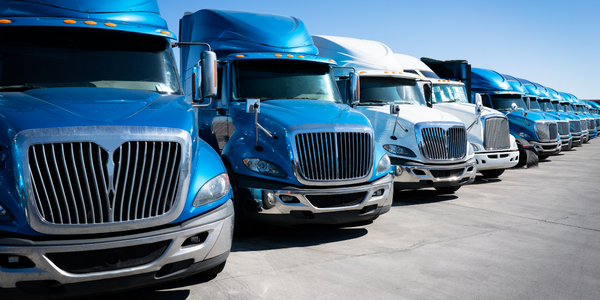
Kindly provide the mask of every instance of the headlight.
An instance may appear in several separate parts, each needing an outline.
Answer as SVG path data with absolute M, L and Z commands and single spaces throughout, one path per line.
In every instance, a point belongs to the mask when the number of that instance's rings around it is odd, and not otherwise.
M 12 217 L 10 213 L 9 213 L 7 209 L 5 209 L 1 204 L 0 206 L 0 222 L 8 222 L 12 221 Z
M 474 156 L 474 147 L 476 147 L 472 144 L 469 144 L 468 149 L 468 151 L 467 156 L 470 157 Z
M 474 151 L 479 151 L 479 147 L 475 144 L 470 144 L 472 147 Z
M 387 144 L 383 146 L 385 150 L 393 154 L 402 156 L 411 157 L 416 157 L 415 153 L 411 150 L 405 147 L 397 145 L 391 144 Z
M 385 154 L 380 160 L 377 166 L 377 168 L 376 172 L 378 173 L 383 172 L 387 170 L 391 167 L 391 163 L 389 158 L 388 155 Z
M 525 132 L 518 132 L 517 135 L 521 137 L 526 139 L 530 139 L 534 140 L 535 138 L 531 135 Z
M 279 177 L 285 177 L 286 173 L 277 164 L 264 160 L 256 158 L 244 158 L 243 161 L 246 167 L 252 171 L 260 174 Z
M 227 173 L 223 173 L 214 177 L 204 184 L 194 199 L 193 206 L 199 206 L 207 204 L 215 201 L 220 199 L 229 193 L 230 189 L 230 184 L 229 179 Z

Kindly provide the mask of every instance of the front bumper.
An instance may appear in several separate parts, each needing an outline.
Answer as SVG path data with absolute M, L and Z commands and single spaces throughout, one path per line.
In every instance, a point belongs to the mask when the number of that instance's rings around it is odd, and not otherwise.
M 112 292 L 169 281 L 205 271 L 225 262 L 231 249 L 233 228 L 233 202 L 229 201 L 212 211 L 175 227 L 127 236 L 108 238 L 77 240 L 32 241 L 19 239 L 1 240 L 0 255 L 17 255 L 28 259 L 36 265 L 28 268 L 12 268 L 0 267 L 0 296 L 3 292 L 17 299 L 59 299 L 71 297 L 79 297 L 93 293 L 103 293 Z M 124 254 L 123 249 L 135 246 L 149 245 L 162 242 L 169 245 L 155 260 L 142 264 L 113 269 L 105 266 L 114 264 L 114 253 Z M 74 257 L 84 257 L 97 258 L 94 253 L 104 253 L 106 261 L 97 267 L 105 269 L 97 272 L 66 271 L 58 266 L 66 264 L 64 254 Z M 197 243 L 188 244 L 189 238 L 200 235 L 205 238 Z M 59 262 L 50 258 L 57 253 L 63 255 L 63 259 Z M 112 285 L 106 285 L 106 281 L 117 283 Z M 117 256 L 119 263 L 125 258 Z
M 533 145 L 537 151 L 538 155 L 542 155 L 546 156 L 553 155 L 560 153 L 562 145 L 562 143 L 559 139 L 559 141 L 547 143 L 537 142 L 530 141 L 531 145 Z
M 583 141 L 581 133 L 571 133 L 572 141 L 572 145 L 573 147 L 577 146 L 581 146 L 583 143 Z
M 238 185 L 238 196 L 242 202 L 245 216 L 265 223 L 288 226 L 306 224 L 344 224 L 370 220 L 390 210 L 393 199 L 393 176 L 389 174 L 380 179 L 364 184 L 352 186 L 335 188 L 325 187 L 295 187 L 285 186 L 275 183 L 268 183 L 256 181 L 251 178 L 240 178 Z
M 403 165 L 395 164 L 393 159 L 392 161 L 393 167 L 396 175 L 394 179 L 396 188 L 403 189 L 416 189 L 430 187 L 437 187 L 460 186 L 473 182 L 476 176 L 477 169 L 475 157 L 466 162 L 457 164 L 445 165 L 421 164 Z
M 485 152 L 475 152 L 475 158 L 477 165 L 477 171 L 491 170 L 498 169 L 505 169 L 510 168 L 514 166 L 518 163 L 519 157 L 519 150 L 511 150 L 507 151 Z
M 561 147 L 561 151 L 564 150 L 569 150 L 572 148 L 573 144 L 573 140 L 571 136 L 567 136 L 565 135 L 566 136 L 561 136 L 561 143 L 562 141 Z

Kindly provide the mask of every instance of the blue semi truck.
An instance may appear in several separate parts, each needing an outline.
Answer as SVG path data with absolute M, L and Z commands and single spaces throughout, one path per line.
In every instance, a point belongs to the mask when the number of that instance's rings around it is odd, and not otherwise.
M 59 299 L 120 290 L 167 281 L 199 273 L 216 274 L 222 270 L 231 248 L 234 212 L 231 189 L 225 167 L 216 152 L 198 137 L 197 121 L 191 102 L 184 98 L 171 48 L 172 34 L 161 17 L 156 1 L 68 1 L 64 0 L 6 1 L 0 3 L 0 299 Z
M 561 149 L 561 143 L 556 121 L 549 120 L 537 113 L 528 111 L 527 107 L 523 98 L 524 90 L 516 90 L 506 77 L 499 73 L 492 70 L 477 68 L 471 68 L 471 87 L 472 99 L 477 94 L 481 95 L 483 105 L 502 112 L 508 117 L 510 133 L 516 138 L 520 149 L 520 154 L 518 166 L 522 166 L 526 164 L 528 160 L 533 161 L 537 160 L 536 155 L 543 157 L 559 153 Z M 536 151 L 526 151 L 531 145 Z
M 373 130 L 369 121 L 364 115 L 343 102 L 332 74 L 333 60 L 321 57 L 302 21 L 293 17 L 237 11 L 204 9 L 193 13 L 186 13 L 180 23 L 181 69 L 186 98 L 206 106 L 198 111 L 199 135 L 219 153 L 228 169 L 235 195 L 236 217 L 236 232 L 249 230 L 252 220 L 278 225 L 317 224 L 340 224 L 373 220 L 390 209 L 393 199 L 393 179 L 390 160 L 381 146 L 375 143 Z M 202 53 L 210 46 L 217 56 L 217 71 L 202 75 L 197 63 L 208 56 Z M 196 89 L 207 84 L 218 86 L 217 96 L 211 98 L 199 93 Z M 356 85 L 351 93 L 359 94 Z

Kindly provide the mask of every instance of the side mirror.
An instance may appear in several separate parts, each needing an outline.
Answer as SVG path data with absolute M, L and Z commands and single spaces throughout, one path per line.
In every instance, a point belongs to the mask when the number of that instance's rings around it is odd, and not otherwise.
M 481 94 L 477 93 L 476 95 L 475 93 L 475 99 L 476 109 L 475 113 L 478 114 L 480 114 L 481 113 L 483 109 L 482 100 Z
M 260 99 L 247 99 L 246 102 L 246 113 L 260 113 Z
M 423 86 L 423 90 L 426 103 L 428 107 L 433 107 L 433 104 L 431 99 L 432 97 L 432 88 L 431 84 L 428 83 Z
M 354 107 L 360 103 L 360 78 L 358 73 L 354 72 L 350 72 L 349 77 L 349 84 L 350 84 L 348 97 L 349 103 L 352 107 Z
M 391 115 L 395 115 L 399 113 L 400 111 L 400 105 L 396 104 L 391 104 L 390 107 L 390 113 Z
M 527 103 L 526 101 L 527 107 L 527 109 L 530 110 L 531 108 L 531 98 L 529 97 L 527 97 Z
M 212 98 L 217 95 L 217 60 L 216 53 L 211 51 L 203 51 L 201 55 L 201 66 L 202 78 L 201 85 L 202 97 Z
M 511 103 L 511 107 L 512 111 L 516 111 L 518 107 L 517 106 L 515 103 Z

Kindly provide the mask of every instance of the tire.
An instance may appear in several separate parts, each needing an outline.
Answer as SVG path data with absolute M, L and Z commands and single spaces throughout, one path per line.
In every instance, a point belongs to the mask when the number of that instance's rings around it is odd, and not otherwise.
M 528 151 L 524 149 L 523 144 L 529 145 L 529 144 L 526 140 L 518 139 L 517 138 L 517 142 L 519 153 L 519 160 L 515 167 L 524 167 L 527 161 L 527 155 L 526 151 Z
M 225 164 L 229 177 L 233 193 L 234 215 L 234 235 L 238 236 L 246 234 L 250 232 L 253 226 L 253 221 L 246 217 L 243 210 L 237 187 L 237 176 L 232 170 L 228 163 L 225 162 Z
M 496 169 L 492 170 L 486 170 L 480 171 L 484 178 L 497 178 L 502 174 L 504 173 L 505 169 Z
M 435 187 L 437 194 L 452 194 L 459 189 L 460 189 L 461 186 L 451 186 L 449 187 Z

